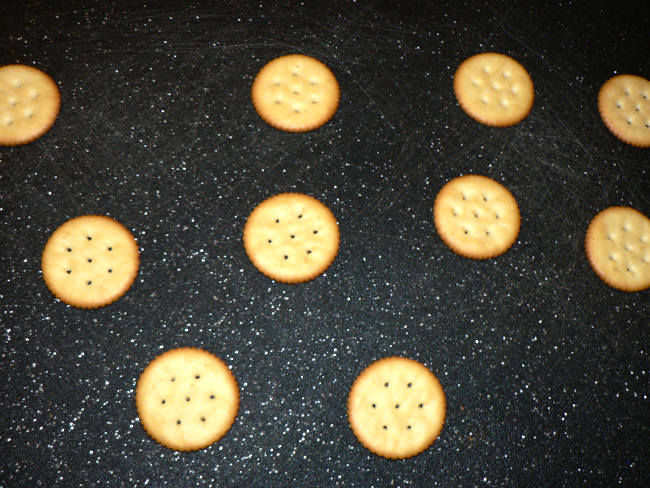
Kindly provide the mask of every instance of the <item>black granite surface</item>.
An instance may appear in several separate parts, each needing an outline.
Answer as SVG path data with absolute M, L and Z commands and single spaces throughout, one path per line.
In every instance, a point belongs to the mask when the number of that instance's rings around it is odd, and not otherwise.
M 599 118 L 595 97 L 602 83 L 619 72 L 650 77 L 650 24 L 648 11 L 620 3 L 507 1 L 394 3 L 374 2 L 140 2 L 104 0 L 100 2 L 8 1 L 0 5 L 0 64 L 23 63 L 39 67 L 56 79 L 62 95 L 61 113 L 50 132 L 29 145 L 0 149 L 0 315 L 2 339 L 0 349 L 0 486 L 101 486 L 359 486 L 644 486 L 650 478 L 650 424 L 648 394 L 650 292 L 622 293 L 603 284 L 590 268 L 582 249 L 586 225 L 598 211 L 612 205 L 630 205 L 650 216 L 650 152 L 623 144 L 610 134 Z M 204 347 L 227 361 L 241 386 L 241 406 L 235 425 L 218 443 L 195 453 L 179 453 L 157 445 L 141 428 L 134 406 L 134 388 L 140 372 L 160 351 L 179 346 Z M 351 382 L 368 363 L 388 355 L 403 355 L 423 362 L 440 378 L 448 398 L 448 415 L 441 436 L 430 449 L 412 459 L 393 462 L 373 455 L 358 443 L 347 423 L 345 406 Z M 49 235 L 68 218 L 87 213 L 110 214 L 134 232 L 142 252 L 137 282 L 120 301 L 90 312 L 65 306 L 49 293 L 40 273 L 40 254 Z M 248 213 L 263 199 L 282 190 L 309 193 L 330 207 L 339 221 L 342 241 L 338 257 L 325 275 L 298 287 L 273 282 L 258 272 L 246 257 L 240 237 Z M 500 258 L 476 262 L 456 256 L 435 233 L 431 207 L 437 191 L 448 179 L 471 172 L 489 175 L 510 189 L 519 203 L 523 223 L 517 243 Z M 298 51 L 329 64 L 341 86 L 341 106 L 331 122 L 310 134 L 287 134 L 271 128 L 256 115 L 248 94 L 255 74 L 271 58 Z M 481 51 L 499 51 L 521 61 L 535 82 L 536 100 L 529 118 L 511 128 L 493 129 L 474 122 L 457 105 L 452 88 L 453 73 L 462 60 Z

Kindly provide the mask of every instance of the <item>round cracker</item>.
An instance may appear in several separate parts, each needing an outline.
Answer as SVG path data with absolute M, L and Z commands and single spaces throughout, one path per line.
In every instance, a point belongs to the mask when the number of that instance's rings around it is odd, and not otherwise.
M 25 65 L 5 65 L 0 68 L 0 145 L 12 146 L 28 143 L 41 136 L 51 128 L 59 112 L 60 106 L 60 95 L 57 85 L 47 74 L 36 68 Z
M 588 227 L 585 238 L 585 249 L 587 257 L 592 268 L 601 279 L 610 286 L 623 291 L 632 292 L 644 290 L 650 287 L 650 219 L 640 212 L 630 207 L 614 206 L 603 210 L 594 217 Z
M 377 455 L 392 459 L 401 459 L 415 456 L 429 447 L 439 435 L 444 423 L 446 412 L 446 398 L 440 382 L 430 370 L 417 361 L 401 357 L 387 357 L 370 364 L 355 380 L 350 390 L 347 407 L 349 424 L 358 440 L 368 449 Z
M 598 95 L 598 106 L 601 117 L 607 128 L 620 140 L 628 144 L 639 147 L 650 147 L 650 81 L 639 76 L 627 74 L 621 74 L 613 77 L 603 84 Z
M 482 53 L 473 56 L 463 61 L 455 73 L 453 86 L 458 103 L 467 114 L 479 122 L 491 126 L 503 127 L 513 125 L 524 119 L 529 113 L 532 108 L 534 99 L 534 89 L 532 80 L 525 68 L 511 57 L 497 53 Z
M 299 283 L 311 280 L 324 272 L 333 261 L 338 251 L 340 237 L 337 221 L 329 208 L 313 197 L 298 193 L 283 193 L 271 197 L 260 203 L 249 216 L 244 229 L 243 242 L 247 254 L 258 270 L 274 280 L 286 283 Z
M 435 226 L 440 237 L 453 251 L 462 256 L 474 259 L 487 259 L 501 255 L 510 248 L 517 238 L 520 227 L 520 215 L 517 203 L 512 194 L 501 184 L 487 177 L 480 175 L 465 175 L 454 179 L 445 184 L 436 197 L 433 209 Z
M 240 397 L 237 381 L 227 365 L 220 359 L 205 350 L 194 348 L 179 348 L 167 351 L 150 362 L 141 375 L 137 382 L 135 399 L 137 412 L 144 429 L 153 439 L 168 448 L 183 451 L 191 451 L 205 448 L 222 438 L 233 424 L 238 412 Z
M 339 85 L 333 73 L 325 64 L 309 56 L 298 54 L 291 54 L 274 59 L 265 65 L 257 75 L 252 86 L 251 94 L 254 107 L 262 119 L 275 128 L 290 132 L 306 132 L 320 127 L 332 118 L 338 107 L 340 96 Z
M 56 297 L 72 306 L 83 308 L 95 308 L 107 305 L 117 300 L 130 288 L 137 275 L 139 267 L 139 250 L 133 235 L 120 223 L 109 217 L 98 215 L 86 215 L 71 219 L 55 230 L 48 240 L 43 250 L 41 264 L 43 277 L 47 286 Z

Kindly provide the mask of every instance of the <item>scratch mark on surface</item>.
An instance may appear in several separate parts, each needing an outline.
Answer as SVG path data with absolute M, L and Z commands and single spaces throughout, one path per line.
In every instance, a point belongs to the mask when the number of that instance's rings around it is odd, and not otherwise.
M 497 30 L 501 30 L 503 24 L 510 13 L 514 8 L 518 1 L 519 0 L 515 0 L 506 11 L 505 13 L 497 23 L 496 27 L 491 31 L 489 36 L 485 41 L 485 45 L 488 46 L 494 36 Z

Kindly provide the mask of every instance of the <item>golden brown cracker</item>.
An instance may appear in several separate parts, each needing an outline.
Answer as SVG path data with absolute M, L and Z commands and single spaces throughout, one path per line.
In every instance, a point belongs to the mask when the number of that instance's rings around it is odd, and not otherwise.
M 615 206 L 603 210 L 594 217 L 588 227 L 585 238 L 585 251 L 591 267 L 602 280 L 609 285 L 620 290 L 631 292 L 644 290 L 650 287 L 650 219 L 640 212 L 630 207 Z
M 97 215 L 84 215 L 67 221 L 54 231 L 44 247 L 41 264 L 44 280 L 51 292 L 59 299 L 73 306 L 83 308 L 94 308 L 108 305 L 122 296 L 131 286 L 137 275 L 139 267 L 139 250 L 133 235 L 120 223 L 109 217 Z
M 486 259 L 496 257 L 510 248 L 517 238 L 520 227 L 520 216 L 517 202 L 510 192 L 501 184 L 487 177 L 479 175 L 465 175 L 454 179 L 445 184 L 436 197 L 433 210 L 436 229 L 441 238 L 453 251 L 462 256 L 474 259 Z
M 222 360 L 205 350 L 185 347 L 167 351 L 154 359 L 144 370 L 137 383 L 135 399 L 138 415 L 145 431 L 160 444 L 169 448 L 182 451 L 191 451 L 205 448 L 223 437 L 233 424 L 237 415 L 239 406 L 239 387 L 233 374 Z
M 396 459 L 406 458 L 417 455 L 429 447 L 439 435 L 444 423 L 446 412 L 446 399 L 442 386 L 434 374 L 422 364 L 414 360 L 401 357 L 387 357 L 370 364 L 357 378 L 350 389 L 347 406 L 349 423 L 356 437 L 367 449 L 376 454 L 387 458 Z
M 607 128 L 620 140 L 634 146 L 641 147 L 650 147 L 650 81 L 639 76 L 627 74 L 623 74 L 612 77 L 602 85 L 598 97 L 598 106 L 601 117 Z
M 47 74 L 36 68 L 25 65 L 5 65 L 0 68 L 0 145 L 10 146 L 28 143 L 41 136 L 51 128 L 59 112 L 60 106 L 60 95 L 57 85 Z
M 306 132 L 320 127 L 332 118 L 338 107 L 340 96 L 339 85 L 333 73 L 325 64 L 311 57 L 299 54 L 290 54 L 275 59 L 264 65 L 253 82 L 251 93 L 253 104 L 260 117 L 273 127 L 290 132 Z
M 339 241 L 339 231 L 337 222 L 329 208 L 313 197 L 298 193 L 282 193 L 266 199 L 255 208 L 249 216 L 244 229 L 243 240 L 246 253 L 258 270 L 274 280 L 286 283 L 298 283 L 310 280 L 323 273 L 333 261 L 338 251 Z
M 453 86 L 456 97 L 461 108 L 471 117 L 484 125 L 503 127 L 513 125 L 524 119 L 529 113 L 533 105 L 534 97 L 534 89 L 532 80 L 524 67 L 519 63 L 510 57 L 499 53 L 482 53 L 473 56 L 463 61 L 455 73 Z

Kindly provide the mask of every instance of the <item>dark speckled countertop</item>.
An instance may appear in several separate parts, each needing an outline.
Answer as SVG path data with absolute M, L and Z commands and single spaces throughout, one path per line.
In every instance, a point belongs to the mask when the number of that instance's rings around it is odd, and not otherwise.
M 641 486 L 650 479 L 650 421 L 648 396 L 649 292 L 622 293 L 603 284 L 589 267 L 582 247 L 586 226 L 598 211 L 612 205 L 630 205 L 650 216 L 650 152 L 621 143 L 602 125 L 595 102 L 599 86 L 618 72 L 650 77 L 650 13 L 600 2 L 541 3 L 509 0 L 388 5 L 376 1 L 338 2 L 146 2 L 9 2 L 0 5 L 0 64 L 31 63 L 52 75 L 61 90 L 62 107 L 53 129 L 32 144 L 0 149 L 0 374 L 0 487 L 119 486 L 187 487 L 204 486 L 464 486 Z M 160 351 L 179 346 L 200 346 L 225 359 L 242 386 L 238 419 L 223 440 L 201 451 L 183 454 L 159 446 L 142 430 L 134 406 L 134 388 L 140 372 Z M 347 423 L 345 406 L 350 383 L 367 364 L 386 355 L 404 355 L 423 362 L 442 380 L 449 411 L 441 436 L 429 450 L 411 460 L 391 461 L 373 455 L 358 443 Z M 141 270 L 133 287 L 115 304 L 96 310 L 78 310 L 53 299 L 40 276 L 40 254 L 49 235 L 66 220 L 85 213 L 110 214 L 135 234 L 141 250 Z M 260 274 L 247 259 L 240 238 L 247 214 L 263 199 L 282 190 L 309 193 L 329 206 L 341 224 L 340 254 L 326 274 L 299 287 L 275 283 Z M 479 262 L 458 257 L 443 244 L 433 228 L 432 207 L 437 190 L 450 178 L 471 172 L 489 175 L 510 189 L 519 203 L 523 223 L 517 243 L 500 258 Z M 341 86 L 341 106 L 331 122 L 310 134 L 287 134 L 269 127 L 256 115 L 248 94 L 255 74 L 271 58 L 296 51 L 314 56 L 331 67 Z M 486 49 L 510 55 L 525 65 L 535 83 L 536 99 L 531 115 L 516 126 L 499 130 L 475 123 L 457 105 L 452 88 L 453 73 L 462 60 Z

